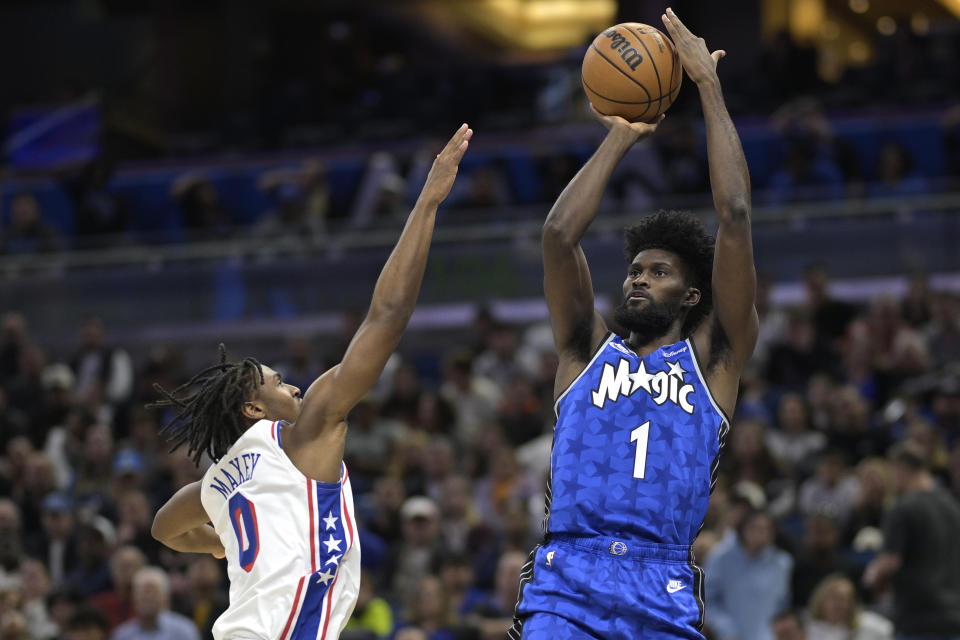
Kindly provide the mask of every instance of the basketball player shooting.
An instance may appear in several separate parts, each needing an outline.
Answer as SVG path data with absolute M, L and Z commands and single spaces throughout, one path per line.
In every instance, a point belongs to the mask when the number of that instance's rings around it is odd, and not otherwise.
M 598 150 L 562 192 L 544 224 L 542 238 L 546 296 L 560 362 L 555 382 L 557 422 L 555 427 L 544 541 L 535 548 L 523 570 L 511 639 L 600 638 L 606 639 L 683 638 L 703 640 L 703 576 L 690 551 L 705 516 L 719 456 L 736 400 L 739 377 L 754 348 L 759 324 L 754 306 L 755 276 L 751 244 L 749 175 L 737 132 L 726 109 L 715 67 L 725 52 L 712 52 L 668 9 L 662 20 L 676 46 L 683 67 L 698 89 L 705 118 L 710 176 L 719 227 L 715 241 L 692 214 L 660 211 L 626 230 L 627 273 L 615 319 L 630 334 L 624 339 L 610 332 L 594 305 L 593 285 L 580 240 L 595 217 L 601 197 L 617 163 L 636 142 L 654 133 L 658 124 L 634 122 L 593 112 L 609 131 Z
M 171 549 L 226 557 L 230 584 L 230 604 L 212 628 L 215 639 L 316 640 L 338 637 L 356 604 L 360 577 L 360 556 L 349 476 L 343 461 L 347 414 L 376 381 L 408 324 L 423 278 L 438 205 L 448 196 L 473 131 L 464 123 L 438 155 L 400 237 L 376 282 L 368 314 L 347 348 L 342 362 L 316 379 L 302 397 L 299 389 L 284 382 L 277 372 L 251 358 L 228 364 L 222 345 L 220 364 L 210 367 L 173 392 L 158 389 L 167 397 L 153 406 L 178 408 L 178 414 L 165 428 L 175 447 L 185 445 L 197 464 L 205 453 L 215 461 L 201 480 L 181 488 L 157 513 L 151 533 Z

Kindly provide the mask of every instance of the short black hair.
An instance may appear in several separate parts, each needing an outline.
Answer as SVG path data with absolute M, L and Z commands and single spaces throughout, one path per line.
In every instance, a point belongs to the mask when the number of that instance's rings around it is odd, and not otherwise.
M 891 462 L 900 464 L 914 471 L 922 471 L 927 469 L 927 464 L 922 447 L 917 443 L 910 441 L 902 441 L 892 446 L 888 452 L 888 457 Z
M 644 218 L 638 224 L 625 228 L 625 256 L 628 264 L 632 262 L 638 253 L 647 249 L 662 249 L 678 255 L 683 263 L 687 283 L 700 291 L 701 297 L 697 305 L 689 310 L 681 328 L 682 338 L 688 338 L 712 309 L 712 277 L 715 240 L 706 230 L 699 218 L 687 211 L 661 210 Z
M 67 623 L 67 630 L 76 631 L 87 630 L 91 628 L 95 628 L 105 632 L 109 632 L 109 623 L 104 614 L 97 609 L 85 606 L 77 610 L 69 619 Z
M 158 384 L 154 385 L 155 390 L 164 396 L 162 400 L 149 404 L 146 408 L 161 408 L 176 407 L 180 412 L 161 428 L 160 434 L 166 435 L 173 444 L 172 451 L 186 443 L 193 460 L 198 466 L 204 452 L 217 462 L 250 425 L 242 413 L 243 404 L 252 398 L 258 385 L 265 384 L 261 363 L 249 357 L 237 362 L 227 362 L 225 345 L 219 344 L 219 363 L 202 370 L 185 383 L 172 391 L 168 391 Z M 198 386 L 197 390 L 181 399 L 178 395 Z

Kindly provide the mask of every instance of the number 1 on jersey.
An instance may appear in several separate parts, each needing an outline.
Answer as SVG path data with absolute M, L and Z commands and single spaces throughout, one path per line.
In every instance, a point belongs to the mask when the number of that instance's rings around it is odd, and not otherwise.
M 631 442 L 637 442 L 636 448 L 634 469 L 633 476 L 635 478 L 644 479 L 645 467 L 650 426 L 650 421 L 647 422 L 635 428 L 631 433 Z

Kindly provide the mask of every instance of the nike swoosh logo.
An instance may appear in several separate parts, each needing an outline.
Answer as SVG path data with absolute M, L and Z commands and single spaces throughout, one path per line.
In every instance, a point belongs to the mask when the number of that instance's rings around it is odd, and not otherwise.
M 666 589 L 669 593 L 674 593 L 687 587 L 685 586 L 687 585 L 682 585 L 676 586 L 668 585 Z

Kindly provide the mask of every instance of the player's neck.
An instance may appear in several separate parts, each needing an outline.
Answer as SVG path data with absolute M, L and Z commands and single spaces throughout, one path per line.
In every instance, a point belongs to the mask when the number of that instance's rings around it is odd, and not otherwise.
M 679 326 L 673 326 L 667 333 L 660 336 L 651 336 L 633 331 L 625 341 L 628 347 L 641 357 L 648 355 L 661 347 L 677 343 L 682 340 Z

